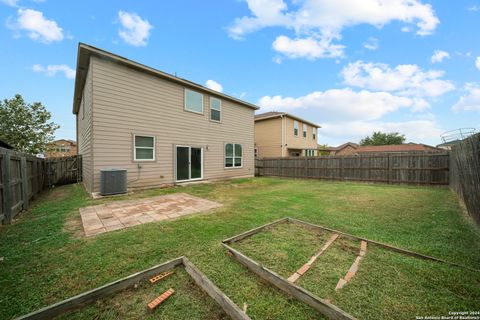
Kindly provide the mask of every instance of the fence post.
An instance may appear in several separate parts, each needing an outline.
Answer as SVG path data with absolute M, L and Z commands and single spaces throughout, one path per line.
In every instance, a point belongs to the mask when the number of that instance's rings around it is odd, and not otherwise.
M 5 200 L 4 198 L 5 208 L 5 214 L 4 223 L 6 224 L 10 224 L 12 219 L 12 205 L 11 182 L 11 155 L 8 151 L 7 153 L 6 151 L 4 160 L 5 164 L 4 185 L 4 192 Z
M 22 183 L 21 181 L 22 189 L 23 210 L 29 209 L 28 208 L 29 204 L 28 191 L 28 185 L 27 168 L 27 164 L 26 157 L 22 156 L 20 160 L 21 168 L 21 177 Z
M 391 170 L 392 172 L 391 165 L 391 155 L 389 152 L 387 155 L 387 183 L 390 184 L 391 182 Z

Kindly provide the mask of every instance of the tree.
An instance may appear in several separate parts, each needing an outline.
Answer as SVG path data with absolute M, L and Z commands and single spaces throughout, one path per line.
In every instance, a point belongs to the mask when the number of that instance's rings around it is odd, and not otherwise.
M 395 145 L 402 144 L 405 142 L 406 138 L 405 136 L 398 133 L 399 132 L 387 133 L 383 133 L 379 131 L 378 132 L 374 132 L 371 137 L 369 136 L 366 137 L 360 141 L 360 145 L 365 146 L 371 145 L 375 146 L 382 145 Z
M 54 140 L 54 132 L 60 127 L 55 123 L 51 121 L 51 113 L 47 111 L 45 107 L 39 102 L 31 104 L 25 102 L 20 94 L 16 94 L 14 98 L 0 101 L 0 139 L 13 146 L 16 150 L 33 154 L 39 153 L 45 151 L 46 145 Z

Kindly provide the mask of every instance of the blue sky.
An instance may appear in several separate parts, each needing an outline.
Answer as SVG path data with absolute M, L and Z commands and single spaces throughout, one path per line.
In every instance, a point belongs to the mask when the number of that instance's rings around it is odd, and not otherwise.
M 480 128 L 480 1 L 364 0 L 307 0 L 131 1 L 102 1 L 0 0 L 0 53 L 2 57 L 2 71 L 0 75 L 0 98 L 10 98 L 18 92 L 29 102 L 40 101 L 52 112 L 54 120 L 62 126 L 57 133 L 58 138 L 75 138 L 75 119 L 71 111 L 77 48 L 78 42 L 90 44 L 162 70 L 257 104 L 265 111 L 287 111 L 320 124 L 319 144 L 337 145 L 347 141 L 357 142 L 374 130 L 397 131 L 406 134 L 408 141 L 439 144 L 441 132 L 462 127 Z

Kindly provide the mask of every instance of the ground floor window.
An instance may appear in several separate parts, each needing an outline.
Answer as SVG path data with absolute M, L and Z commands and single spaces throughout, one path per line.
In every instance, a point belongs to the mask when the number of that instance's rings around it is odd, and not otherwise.
M 151 161 L 155 160 L 155 136 L 148 136 L 134 135 L 134 161 Z
M 307 157 L 311 157 L 315 156 L 315 149 L 307 149 L 305 150 L 305 154 Z
M 225 167 L 228 168 L 238 167 L 242 167 L 243 161 L 243 154 L 242 145 L 240 144 L 227 143 L 226 145 L 225 143 Z

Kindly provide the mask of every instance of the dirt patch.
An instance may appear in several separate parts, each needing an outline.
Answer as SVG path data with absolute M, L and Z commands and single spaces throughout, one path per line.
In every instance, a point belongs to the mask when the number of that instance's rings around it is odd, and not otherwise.
M 85 235 L 83 228 L 83 226 L 80 215 L 79 216 L 78 211 L 74 211 L 70 213 L 66 219 L 62 230 L 70 234 L 73 238 L 78 239 L 84 237 Z

